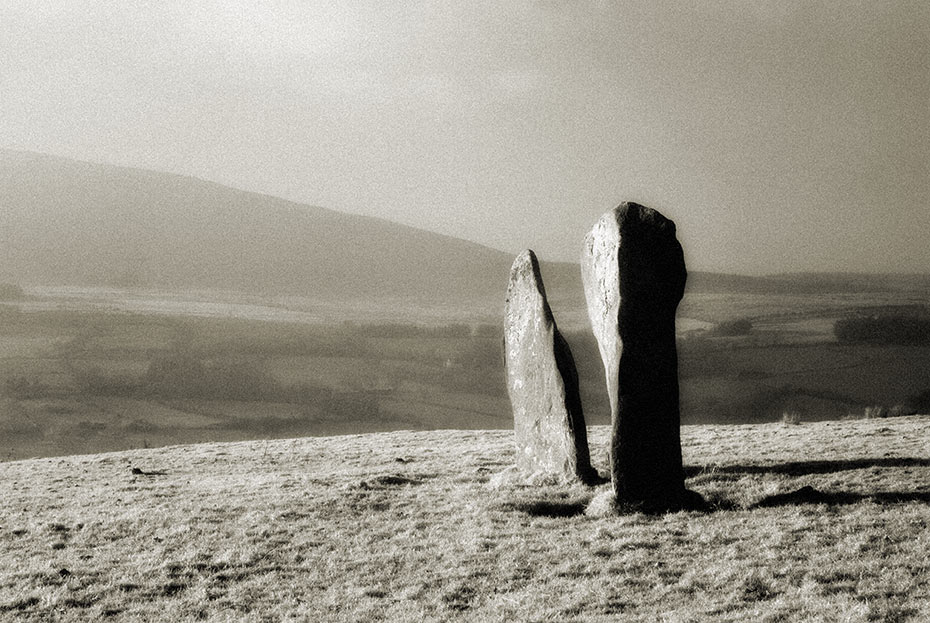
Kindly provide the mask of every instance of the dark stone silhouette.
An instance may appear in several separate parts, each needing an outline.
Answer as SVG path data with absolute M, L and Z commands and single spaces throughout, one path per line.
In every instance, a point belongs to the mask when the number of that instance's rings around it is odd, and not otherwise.
M 504 351 L 508 392 L 513 408 L 517 467 L 526 474 L 550 474 L 566 479 L 578 478 L 583 482 L 592 484 L 600 479 L 590 463 L 585 424 L 579 392 L 577 371 L 569 346 L 558 330 L 548 303 L 537 260 L 532 250 L 526 250 L 517 257 L 511 269 L 505 312 Z
M 585 238 L 581 267 L 589 313 L 604 363 L 612 414 L 611 476 L 618 503 L 632 503 L 654 510 L 700 506 L 700 496 L 685 489 L 681 454 L 678 365 L 675 337 L 675 312 L 683 294 L 687 274 L 674 223 L 656 211 L 634 203 L 624 203 L 604 215 Z

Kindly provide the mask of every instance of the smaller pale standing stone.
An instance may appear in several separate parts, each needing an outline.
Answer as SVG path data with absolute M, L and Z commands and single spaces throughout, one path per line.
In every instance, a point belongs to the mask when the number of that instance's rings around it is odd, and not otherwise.
M 570 348 L 558 330 L 548 303 L 537 260 L 532 250 L 526 250 L 517 257 L 511 269 L 506 305 L 504 335 L 504 352 L 508 391 L 513 408 L 517 467 L 527 475 L 548 474 L 564 479 L 579 479 L 589 484 L 599 480 L 590 463 L 586 432 L 578 386 L 578 376 Z

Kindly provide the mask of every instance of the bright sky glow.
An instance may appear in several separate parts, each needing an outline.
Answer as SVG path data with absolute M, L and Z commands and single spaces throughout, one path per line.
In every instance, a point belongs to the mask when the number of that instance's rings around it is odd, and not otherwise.
M 577 260 L 583 235 L 603 211 L 626 198 L 655 207 L 677 222 L 690 268 L 751 274 L 801 270 L 929 272 L 930 253 L 930 2 L 839 2 L 718 0 L 698 3 L 559 0 L 354 2 L 222 0 L 202 1 L 3 0 L 0 4 L 0 146 L 182 173 L 339 210 L 382 217 L 512 251 L 533 247 L 542 259 Z

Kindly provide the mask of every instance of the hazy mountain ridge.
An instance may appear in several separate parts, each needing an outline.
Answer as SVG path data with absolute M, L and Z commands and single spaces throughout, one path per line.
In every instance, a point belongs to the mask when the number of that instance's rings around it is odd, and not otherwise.
M 513 256 L 482 245 L 371 217 L 351 215 L 179 175 L 79 161 L 49 155 L 0 149 L 0 280 L 28 284 L 141 286 L 183 289 L 206 288 L 319 297 L 323 300 L 396 297 L 435 302 L 454 302 L 463 299 L 501 301 Z M 756 277 L 692 271 L 689 276 L 689 291 L 754 293 L 907 289 L 930 290 L 930 277 L 922 275 L 873 276 L 869 275 L 805 274 Z M 542 270 L 550 297 L 581 301 L 581 283 L 577 263 L 543 262 Z
M 458 292 L 474 296 L 486 291 L 488 280 L 504 288 L 510 261 L 509 255 L 473 243 L 373 218 L 344 214 L 183 176 L 76 161 L 30 153 L 0 150 L 0 206 L 4 214 L 0 238 L 0 279 L 19 282 L 76 285 L 114 284 L 184 288 L 211 288 L 261 292 L 317 294 L 326 299 L 385 295 L 438 297 Z

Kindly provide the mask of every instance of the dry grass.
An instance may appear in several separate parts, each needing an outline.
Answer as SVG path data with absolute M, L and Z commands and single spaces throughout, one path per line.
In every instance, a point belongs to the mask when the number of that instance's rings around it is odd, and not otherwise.
M 0 512 L 0 618 L 30 621 L 141 620 L 515 621 L 930 621 L 930 457 L 930 416 L 880 420 L 683 428 L 688 484 L 717 505 L 714 512 L 652 515 L 584 512 L 593 497 L 603 512 L 603 491 L 548 483 L 522 484 L 508 470 L 513 455 L 508 432 L 403 432 L 354 436 L 186 446 L 108 454 L 0 463 L 3 503 Z M 595 463 L 604 469 L 605 428 L 591 430 Z

